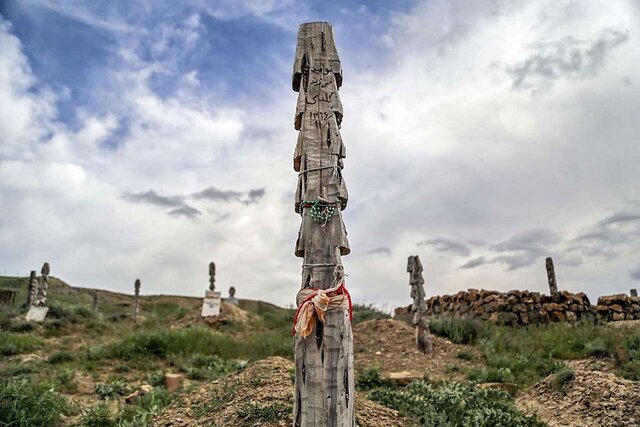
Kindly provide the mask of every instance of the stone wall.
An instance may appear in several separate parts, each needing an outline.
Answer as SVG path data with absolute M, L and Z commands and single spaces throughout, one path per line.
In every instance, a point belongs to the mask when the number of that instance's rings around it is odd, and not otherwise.
M 496 291 L 470 289 L 466 291 L 461 291 L 454 295 L 447 295 L 432 297 L 427 300 L 427 315 L 447 315 L 459 317 L 466 316 L 490 321 L 497 324 L 502 324 L 515 326 L 542 323 L 553 321 L 574 321 L 579 319 L 594 320 L 595 313 L 586 294 L 582 293 L 574 294 L 564 291 L 551 296 L 535 292 L 514 290 L 504 293 Z M 403 316 L 410 313 L 410 306 L 396 309 L 396 316 Z
M 636 296 L 630 296 L 623 294 L 616 294 L 618 295 L 603 296 L 599 297 L 596 305 L 594 309 L 598 319 L 608 321 L 615 321 L 640 319 L 640 297 Z

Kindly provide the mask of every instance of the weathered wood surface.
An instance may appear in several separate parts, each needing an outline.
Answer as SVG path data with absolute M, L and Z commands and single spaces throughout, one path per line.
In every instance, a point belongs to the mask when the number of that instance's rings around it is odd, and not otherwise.
M 410 275 L 411 296 L 413 300 L 411 308 L 413 316 L 412 322 L 416 328 L 415 338 L 418 349 L 424 353 L 431 354 L 433 349 L 428 326 L 428 320 L 426 316 L 427 307 L 426 302 L 426 294 L 424 289 L 423 267 L 418 255 L 408 257 L 407 271 Z
M 558 289 L 553 261 L 551 257 L 546 257 L 546 268 L 549 286 L 551 295 L 554 295 L 558 293 Z
M 36 299 L 36 305 L 41 306 L 45 306 L 46 302 L 48 287 L 48 277 L 50 273 L 50 267 L 48 263 L 49 262 L 45 262 L 41 270 L 41 275 L 38 280 L 37 292 Z
M 30 273 L 30 278 L 29 278 L 27 298 L 26 305 L 27 309 L 36 303 L 37 296 L 38 282 L 36 272 L 32 270 Z
M 214 292 L 215 288 L 215 281 L 216 267 L 214 262 L 209 263 L 209 290 Z
M 630 290 L 630 296 L 635 297 L 639 296 L 638 295 L 638 293 L 637 289 L 634 288 Z
M 140 279 L 136 279 L 136 280 L 134 284 L 134 291 L 133 312 L 133 318 L 136 323 L 140 312 L 139 295 L 141 284 Z
M 292 81 L 293 90 L 299 91 L 294 126 L 300 132 L 294 154 L 294 170 L 300 173 L 295 199 L 295 211 L 302 215 L 301 227 L 295 250 L 296 255 L 304 258 L 302 273 L 302 288 L 328 289 L 342 278 L 341 256 L 350 252 L 345 228 L 340 211 L 346 207 L 348 195 L 341 172 L 346 151 L 340 135 L 339 126 L 342 119 L 342 110 L 338 90 L 342 82 L 342 70 L 334 42 L 331 25 L 325 22 L 302 23 L 299 30 Z M 295 336 L 295 362 L 296 366 L 294 406 L 294 426 L 355 426 L 354 400 L 353 343 L 349 312 L 345 309 L 332 309 L 325 314 L 325 323 L 317 322 L 315 332 L 305 338 Z M 335 208 L 335 213 L 322 224 L 311 217 L 308 201 L 320 201 Z
M 15 291 L 9 290 L 0 290 L 0 304 L 7 305 L 11 305 L 11 306 L 15 304 L 15 298 L 16 294 Z

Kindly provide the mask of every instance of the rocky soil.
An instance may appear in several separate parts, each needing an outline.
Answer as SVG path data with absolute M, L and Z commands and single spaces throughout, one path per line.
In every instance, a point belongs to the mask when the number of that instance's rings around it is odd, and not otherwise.
M 279 357 L 272 357 L 254 363 L 242 372 L 200 386 L 196 389 L 186 391 L 160 415 L 154 418 L 152 425 L 167 427 L 206 426 L 288 426 L 292 425 L 293 383 L 293 362 Z M 410 423 L 393 410 L 368 400 L 361 395 L 356 395 L 356 416 L 358 427 L 373 427 L 384 426 L 397 427 L 410 425 Z
M 640 382 L 626 380 L 609 373 L 581 369 L 574 366 L 575 372 L 575 377 L 560 388 L 552 375 L 546 378 L 530 389 L 520 394 L 517 399 L 517 404 L 520 409 L 528 413 L 536 412 L 540 418 L 551 427 L 568 426 L 593 427 L 635 427 L 640 426 Z
M 354 340 L 355 364 L 357 372 L 369 368 L 379 368 L 383 376 L 387 376 L 391 373 L 408 372 L 419 378 L 425 378 L 431 381 L 448 380 L 465 381 L 464 371 L 468 368 L 480 365 L 478 351 L 473 347 L 455 344 L 443 338 L 432 335 L 433 355 L 425 355 L 417 349 L 414 339 L 414 329 L 407 323 L 391 319 L 380 319 L 367 321 L 354 325 Z M 472 354 L 475 358 L 470 361 L 463 360 L 457 357 L 461 351 Z

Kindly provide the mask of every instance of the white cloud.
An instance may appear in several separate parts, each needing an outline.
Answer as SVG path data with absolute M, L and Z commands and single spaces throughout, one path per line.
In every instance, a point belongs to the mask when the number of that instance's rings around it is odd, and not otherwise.
M 418 3 L 414 9 L 396 16 L 388 33 L 373 35 L 390 47 L 364 68 L 353 67 L 358 50 L 340 51 L 346 74 L 341 96 L 345 109 L 343 135 L 348 151 L 344 173 L 352 197 L 344 215 L 353 254 L 344 258 L 350 288 L 356 300 L 407 304 L 409 297 L 406 256 L 421 255 L 429 294 L 451 292 L 470 287 L 547 289 L 543 256 L 554 255 L 560 288 L 589 291 L 591 297 L 626 290 L 637 267 L 637 241 L 628 223 L 610 223 L 612 215 L 637 214 L 637 184 L 640 180 L 637 113 L 638 85 L 623 83 L 640 65 L 637 13 L 624 1 L 609 2 L 604 10 L 599 2 L 475 2 L 437 0 Z M 180 65 L 211 37 L 199 17 L 208 13 L 225 20 L 248 14 L 291 29 L 291 56 L 294 48 L 294 11 L 278 18 L 280 5 L 250 2 L 199 9 L 200 13 L 161 23 L 153 34 L 143 27 L 135 10 L 129 22 L 116 12 L 99 17 L 77 5 L 52 4 L 54 9 L 115 35 L 107 69 L 93 79 L 91 88 L 101 105 L 75 110 L 80 126 L 74 130 L 56 119 L 56 100 L 63 96 L 37 81 L 17 39 L 4 22 L 0 35 L 0 110 L 3 116 L 0 155 L 0 203 L 13 209 L 0 211 L 0 270 L 22 275 L 48 259 L 55 275 L 82 285 L 129 291 L 136 277 L 142 278 L 143 292 L 201 294 L 206 287 L 208 261 L 217 261 L 220 287 L 236 286 L 239 297 L 261 298 L 284 304 L 293 301 L 298 285 L 301 260 L 292 255 L 299 222 L 292 205 L 296 176 L 290 165 L 296 134 L 291 125 L 295 96 L 272 81 L 274 74 L 288 72 L 290 58 L 275 57 L 264 81 L 255 82 L 268 98 L 222 99 L 214 88 L 203 88 L 201 71 Z M 514 90 L 511 69 L 536 54 L 538 45 L 566 40 L 596 41 L 605 30 L 629 35 L 577 78 L 557 78 L 543 93 Z M 159 95 L 151 82 L 157 75 L 175 78 L 176 91 Z M 175 198 L 169 207 L 132 201 L 126 194 Z M 210 187 L 234 200 L 189 197 Z M 606 238 L 605 245 L 577 239 L 595 233 Z M 249 190 L 264 188 L 264 196 L 249 204 Z M 490 243 L 481 246 L 463 243 L 478 240 Z

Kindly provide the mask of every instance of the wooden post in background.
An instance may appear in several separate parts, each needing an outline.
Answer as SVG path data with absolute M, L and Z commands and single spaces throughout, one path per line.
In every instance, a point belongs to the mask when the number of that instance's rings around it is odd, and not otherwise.
M 48 277 L 50 273 L 50 267 L 48 263 L 49 262 L 45 262 L 41 270 L 41 275 L 38 282 L 37 291 L 37 300 L 35 305 L 40 306 L 45 306 L 46 302 L 48 286 Z
M 416 345 L 420 351 L 427 354 L 431 354 L 433 350 L 426 314 L 427 309 L 426 302 L 426 295 L 423 286 L 425 282 L 422 274 L 423 268 L 418 255 L 408 257 L 407 271 L 410 275 L 411 296 L 413 300 L 412 307 L 412 311 L 413 315 L 412 322 L 416 329 L 415 336 Z
M 636 290 L 635 288 L 630 290 L 630 296 L 635 297 L 639 296 L 638 295 L 637 288 Z
M 137 322 L 140 310 L 139 299 L 139 295 L 141 284 L 140 279 L 136 279 L 135 283 L 134 284 L 134 292 L 133 310 L 133 314 L 134 322 Z
M 334 288 L 345 281 L 340 257 L 350 252 L 341 212 L 346 207 L 348 196 L 341 172 L 346 154 L 339 129 L 343 114 L 338 90 L 343 82 L 341 65 L 335 46 L 331 24 L 324 22 L 303 23 L 299 28 L 293 73 L 292 85 L 298 96 L 294 126 L 299 132 L 293 160 L 295 171 L 299 173 L 294 210 L 303 217 L 294 254 L 304 258 L 301 290 L 298 294 L 298 306 L 304 305 L 305 293 Z M 353 343 L 349 308 L 329 306 L 323 321 L 317 320 L 309 336 L 295 335 L 295 365 L 294 426 L 355 426 L 354 400 Z M 348 298 L 348 293 L 342 293 L 343 297 Z
M 216 263 L 212 262 L 209 265 L 209 290 L 214 292 L 215 288 L 215 279 L 216 269 L 215 264 Z
M 94 312 L 97 312 L 99 303 L 99 295 L 97 290 L 95 290 L 93 296 L 93 303 L 92 308 Z
M 38 281 L 36 271 L 31 270 L 30 275 L 28 286 L 28 291 L 27 298 L 26 307 L 28 310 L 31 306 L 36 304 L 37 295 L 38 287 Z
M 546 268 L 548 280 L 550 291 L 550 295 L 552 296 L 558 293 L 558 289 L 556 279 L 555 271 L 553 261 L 551 257 L 546 257 Z

